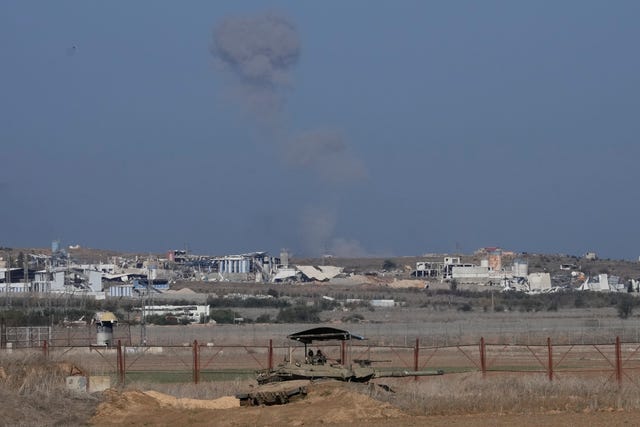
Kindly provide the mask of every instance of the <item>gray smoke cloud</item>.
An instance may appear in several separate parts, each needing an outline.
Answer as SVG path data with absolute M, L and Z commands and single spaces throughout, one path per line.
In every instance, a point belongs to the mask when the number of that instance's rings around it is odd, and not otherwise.
M 287 159 L 290 164 L 307 169 L 311 169 L 325 181 L 336 184 L 340 183 L 358 181 L 367 178 L 367 172 L 363 162 L 351 153 L 342 132 L 330 129 L 317 129 L 299 133 L 289 140 L 287 150 Z
M 316 206 L 308 206 L 302 211 L 301 218 L 301 229 L 306 231 L 303 235 L 303 242 L 305 251 L 309 254 L 315 255 L 330 254 L 339 257 L 345 257 L 349 258 L 358 257 L 365 257 L 371 255 L 357 240 L 340 237 L 335 237 L 335 231 L 338 215 L 336 207 L 321 205 Z
M 261 120 L 269 119 L 282 110 L 284 103 L 284 90 L 292 84 L 291 71 L 300 58 L 300 42 L 295 26 L 284 17 L 269 13 L 252 17 L 227 19 L 214 29 L 211 51 L 219 66 L 233 76 L 236 80 L 237 100 Z
M 364 180 L 368 176 L 364 163 L 352 153 L 341 131 L 324 128 L 294 133 L 286 124 L 284 109 L 287 93 L 293 89 L 292 73 L 301 56 L 301 43 L 295 25 L 285 17 L 270 13 L 248 17 L 228 18 L 214 28 L 211 52 L 218 66 L 229 79 L 234 98 L 254 119 L 274 145 L 281 152 L 284 160 L 289 166 L 312 171 L 323 183 L 334 187 L 332 193 L 336 189 L 335 185 Z M 310 254 L 317 254 L 335 249 L 342 254 L 364 252 L 356 241 L 333 237 L 337 221 L 337 207 L 333 206 L 305 210 L 300 214 L 301 240 Z
M 300 219 L 301 219 L 300 228 L 306 232 L 303 235 L 303 243 L 307 252 L 316 255 L 329 251 L 337 221 L 337 212 L 335 208 L 323 205 L 324 206 L 306 206 L 302 212 Z

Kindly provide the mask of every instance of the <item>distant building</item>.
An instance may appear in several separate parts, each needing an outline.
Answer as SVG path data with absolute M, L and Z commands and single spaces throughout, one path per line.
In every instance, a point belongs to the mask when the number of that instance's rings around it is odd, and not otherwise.
M 183 306 L 173 305 L 152 305 L 143 307 L 145 315 L 168 315 L 170 314 L 178 318 L 185 318 L 194 323 L 198 323 L 209 315 L 210 305 L 187 305 Z
M 585 259 L 590 260 L 597 260 L 598 258 L 596 253 L 594 252 L 587 252 L 584 256 Z

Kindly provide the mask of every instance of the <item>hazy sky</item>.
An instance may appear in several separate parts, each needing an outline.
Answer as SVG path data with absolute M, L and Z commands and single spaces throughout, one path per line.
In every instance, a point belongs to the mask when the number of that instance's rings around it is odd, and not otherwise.
M 637 259 L 640 254 L 640 140 L 640 1 L 329 1 L 315 2 L 43 1 L 3 0 L 0 11 L 0 246 L 49 246 L 53 238 L 69 244 L 129 251 L 159 251 L 187 246 L 197 253 L 219 254 L 288 248 L 297 256 L 331 252 L 337 255 L 413 255 L 497 246 L 518 251 L 580 254 L 593 250 L 603 257 Z

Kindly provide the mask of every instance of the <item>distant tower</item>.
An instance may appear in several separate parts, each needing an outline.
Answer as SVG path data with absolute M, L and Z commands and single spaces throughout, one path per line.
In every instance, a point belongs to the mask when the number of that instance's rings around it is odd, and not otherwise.
M 105 311 L 97 312 L 94 317 L 94 321 L 96 325 L 97 331 L 97 340 L 96 344 L 99 346 L 111 347 L 113 343 L 113 329 L 117 324 L 117 319 L 115 315 L 111 312 Z
M 502 269 L 502 250 L 500 249 L 495 249 L 488 253 L 488 259 L 489 267 L 494 271 L 501 271 Z
M 280 263 L 281 267 L 286 268 L 288 267 L 289 263 L 289 254 L 287 250 L 288 249 L 282 249 L 280 255 Z
M 528 275 L 528 262 L 525 260 L 519 259 L 515 259 L 513 265 L 512 269 L 513 271 L 513 275 L 516 277 L 527 277 Z

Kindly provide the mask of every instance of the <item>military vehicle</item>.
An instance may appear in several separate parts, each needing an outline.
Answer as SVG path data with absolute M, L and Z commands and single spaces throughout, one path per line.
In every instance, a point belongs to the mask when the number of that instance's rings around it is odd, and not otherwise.
M 293 400 L 306 397 L 308 391 L 307 388 L 309 381 L 292 381 L 284 383 L 274 383 L 258 386 L 245 393 L 240 393 L 236 394 L 236 398 L 238 398 L 241 406 L 279 405 L 288 403 Z
M 300 380 L 331 379 L 350 382 L 366 382 L 375 378 L 390 377 L 428 376 L 444 374 L 443 370 L 425 370 L 421 371 L 403 370 L 378 370 L 371 365 L 376 360 L 364 359 L 354 359 L 353 363 L 347 364 L 342 359 L 346 359 L 345 342 L 353 339 L 360 340 L 364 338 L 344 330 L 328 327 L 319 327 L 289 335 L 289 339 L 303 343 L 305 356 L 304 360 L 292 360 L 291 354 L 286 362 L 272 369 L 259 371 L 257 375 L 257 383 L 262 384 L 283 381 Z M 312 350 L 307 351 L 309 345 L 318 341 L 337 341 L 343 341 L 341 359 L 333 360 L 328 360 L 324 354 L 319 350 L 314 354 Z

